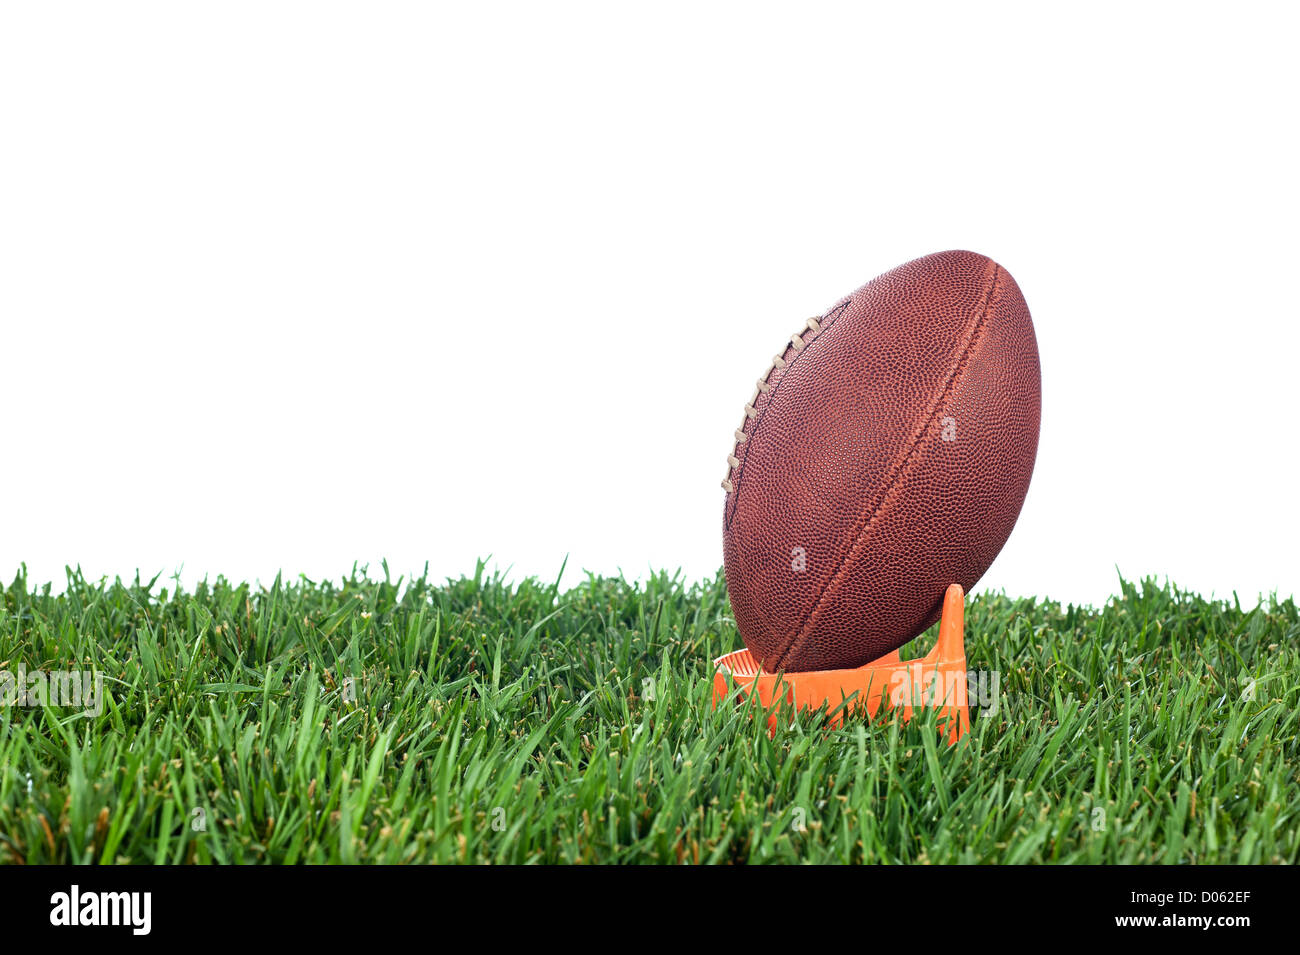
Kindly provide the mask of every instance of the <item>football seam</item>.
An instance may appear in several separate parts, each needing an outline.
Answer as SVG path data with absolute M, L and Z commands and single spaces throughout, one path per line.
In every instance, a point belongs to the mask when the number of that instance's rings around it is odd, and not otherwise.
M 734 469 L 736 477 L 733 483 L 733 491 L 729 492 L 724 531 L 729 530 L 735 516 L 745 468 L 749 454 L 749 447 L 758 431 L 764 417 L 791 366 L 803 355 L 807 353 L 835 323 L 852 301 L 851 295 L 824 313 L 820 328 L 801 350 L 795 352 L 794 356 L 785 361 L 786 367 L 779 370 L 781 374 L 763 397 L 762 408 L 754 419 L 751 431 L 747 432 L 747 439 L 744 445 L 739 445 L 733 450 L 742 449 L 739 467 Z M 782 358 L 793 348 L 788 344 L 781 354 Z M 779 369 L 773 367 L 768 377 Z
M 821 591 L 799 627 L 776 659 L 774 670 L 782 670 L 787 660 L 805 641 L 825 608 L 829 594 L 836 590 L 846 574 L 846 569 L 854 565 L 873 528 L 894 501 L 910 468 L 918 457 L 928 435 L 948 404 L 980 341 L 989 316 L 998 300 L 999 285 L 1002 269 L 995 261 L 989 259 L 993 272 L 986 289 L 980 313 L 966 341 L 958 353 L 955 367 L 933 401 L 909 446 L 896 466 L 892 477 L 869 516 L 855 529 L 851 547 Z

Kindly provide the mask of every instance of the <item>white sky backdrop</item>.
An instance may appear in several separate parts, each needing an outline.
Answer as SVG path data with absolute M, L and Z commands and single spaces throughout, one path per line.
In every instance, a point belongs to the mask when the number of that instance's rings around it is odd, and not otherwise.
M 1038 469 L 1017 529 L 984 585 L 1096 603 L 1116 589 L 1115 567 L 1222 594 L 1297 589 L 1300 293 L 1297 15 L 1278 7 L 1090 4 L 1069 15 L 1053 5 L 643 4 L 303 4 L 10 4 L 0 16 L 0 392 L 5 414 L 0 572 L 7 581 L 23 560 L 37 579 L 61 581 L 65 562 L 98 574 L 209 573 L 269 580 L 276 571 L 338 577 L 356 560 L 458 576 L 486 554 L 515 575 L 554 576 L 568 552 L 570 573 L 680 567 L 692 578 L 720 567 L 723 463 L 754 379 L 801 320 L 889 267 L 955 246 L 993 255 L 1018 278 L 1036 321 L 1045 389 Z

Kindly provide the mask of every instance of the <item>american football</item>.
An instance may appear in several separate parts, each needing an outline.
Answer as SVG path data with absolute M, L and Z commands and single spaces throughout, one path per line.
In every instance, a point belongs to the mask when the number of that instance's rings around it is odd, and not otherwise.
M 937 620 L 946 586 L 955 582 L 968 589 L 984 574 L 1011 533 L 1030 483 L 1038 442 L 1040 411 L 1040 363 L 1030 313 L 1014 277 L 990 258 L 970 252 L 949 251 L 918 258 L 878 277 L 806 323 L 774 358 L 746 406 L 725 480 L 724 547 L 726 581 L 738 629 L 750 651 L 768 672 L 860 667 L 911 640 Z

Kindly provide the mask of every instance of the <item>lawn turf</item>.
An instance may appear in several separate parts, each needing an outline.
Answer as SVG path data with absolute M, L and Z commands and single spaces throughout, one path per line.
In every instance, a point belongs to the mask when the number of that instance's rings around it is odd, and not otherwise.
M 30 584 L 21 572 L 0 599 L 0 671 L 92 668 L 103 673 L 108 697 L 100 716 L 80 716 L 65 707 L 0 706 L 0 862 L 428 863 L 479 862 L 693 863 L 832 862 L 1130 863 L 1295 862 L 1300 858 L 1297 709 L 1300 698 L 1300 613 L 1291 598 L 1249 610 L 1146 581 L 1128 584 L 1101 610 L 986 594 L 967 601 L 968 665 L 1000 674 L 1000 704 L 955 748 L 940 743 L 932 714 L 912 722 L 849 720 L 838 730 L 806 715 L 771 737 L 749 707 L 710 705 L 710 660 L 740 646 L 721 578 L 692 584 L 662 573 L 639 584 L 591 576 L 564 592 L 544 581 L 509 582 L 479 566 L 473 576 L 451 581 L 371 579 L 358 569 L 339 583 L 300 580 L 263 587 L 217 579 L 187 593 L 171 582 L 89 581 L 72 571 L 60 593 Z M 933 643 L 933 631 L 908 648 L 914 655 Z

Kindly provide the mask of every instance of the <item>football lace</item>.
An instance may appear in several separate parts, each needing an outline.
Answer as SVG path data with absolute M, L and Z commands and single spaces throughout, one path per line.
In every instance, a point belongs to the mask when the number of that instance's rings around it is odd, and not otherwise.
M 774 370 L 784 370 L 789 363 L 783 358 L 784 352 L 775 355 L 765 373 L 756 381 L 756 389 L 750 400 L 746 403 L 744 411 L 746 421 L 758 417 L 755 405 L 761 395 L 766 395 L 772 387 L 767 380 Z M 736 451 L 749 440 L 744 431 L 745 420 L 734 433 L 736 443 L 732 453 L 728 455 L 728 471 L 720 485 L 729 494 L 734 491 L 734 482 L 730 481 L 731 472 L 741 464 Z M 814 316 L 807 319 L 802 327 L 790 337 L 789 346 L 797 353 L 807 346 L 802 337 L 809 331 L 816 333 L 820 331 L 821 326 L 818 317 Z

